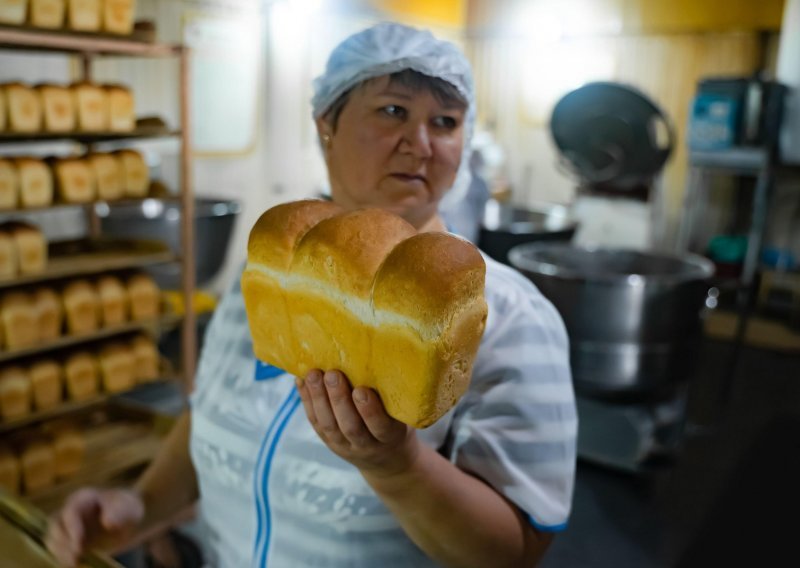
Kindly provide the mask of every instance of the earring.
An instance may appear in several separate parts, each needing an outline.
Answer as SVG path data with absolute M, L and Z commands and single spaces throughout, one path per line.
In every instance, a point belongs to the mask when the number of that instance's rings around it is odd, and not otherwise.
M 323 142 L 326 147 L 330 147 L 331 143 L 331 136 L 326 133 L 321 136 Z

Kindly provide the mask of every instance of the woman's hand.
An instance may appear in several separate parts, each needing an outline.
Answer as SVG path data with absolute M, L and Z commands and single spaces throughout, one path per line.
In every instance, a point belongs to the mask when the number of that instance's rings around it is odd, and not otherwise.
M 313 370 L 302 380 L 298 378 L 297 385 L 307 416 L 313 428 L 327 446 L 340 457 L 351 463 L 361 471 L 376 476 L 390 476 L 407 471 L 414 463 L 419 454 L 419 442 L 413 429 L 389 416 L 376 392 L 371 389 L 360 387 L 352 389 L 345 375 L 339 371 L 333 370 L 324 373 L 319 370 Z
M 64 505 L 49 521 L 46 538 L 46 545 L 60 565 L 71 567 L 76 565 L 80 556 L 91 546 L 113 552 L 123 547 L 131 537 L 144 517 L 145 509 L 141 498 L 137 492 L 125 489 L 115 489 L 105 490 L 85 487 L 69 496 Z

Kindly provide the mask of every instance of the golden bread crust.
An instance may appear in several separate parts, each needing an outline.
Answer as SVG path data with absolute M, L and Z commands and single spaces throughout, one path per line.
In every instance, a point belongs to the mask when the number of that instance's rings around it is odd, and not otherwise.
M 301 377 L 313 368 L 342 370 L 354 386 L 368 386 L 377 390 L 389 415 L 415 427 L 428 427 L 448 411 L 468 389 L 474 360 L 485 326 L 488 309 L 484 298 L 485 264 L 475 245 L 446 233 L 417 233 L 413 226 L 397 216 L 376 208 L 346 212 L 334 204 L 322 201 L 307 200 L 280 205 L 265 212 L 251 231 L 248 247 L 248 265 L 242 277 L 242 290 L 257 358 Z

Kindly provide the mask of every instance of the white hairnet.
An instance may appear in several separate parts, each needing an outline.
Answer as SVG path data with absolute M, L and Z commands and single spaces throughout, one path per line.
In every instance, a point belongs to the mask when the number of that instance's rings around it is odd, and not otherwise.
M 446 207 L 460 199 L 468 187 L 470 178 L 469 165 L 470 143 L 474 127 L 475 113 L 474 88 L 470 64 L 459 48 L 449 42 L 437 39 L 430 32 L 395 23 L 381 23 L 350 36 L 337 46 L 330 55 L 324 73 L 313 81 L 314 93 L 312 103 L 314 118 L 322 116 L 341 95 L 365 80 L 409 69 L 443 80 L 453 85 L 468 104 L 464 127 L 464 147 L 458 173 L 453 188 L 447 192 L 441 206 Z

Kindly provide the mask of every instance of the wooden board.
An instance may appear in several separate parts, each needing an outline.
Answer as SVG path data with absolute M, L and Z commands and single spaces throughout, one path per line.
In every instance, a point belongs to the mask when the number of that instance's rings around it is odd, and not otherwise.
M 780 322 L 772 321 L 758 317 L 753 317 L 748 320 L 744 341 L 747 346 L 780 351 L 800 352 L 800 333 L 795 332 Z M 714 310 L 706 316 L 704 324 L 705 333 L 710 338 L 728 341 L 734 341 L 738 325 L 738 317 L 736 313 L 719 310 Z
M 76 473 L 50 487 L 23 495 L 23 499 L 48 514 L 60 507 L 65 497 L 77 489 L 88 485 L 103 486 L 132 470 L 139 469 L 149 463 L 157 453 L 163 438 L 174 422 L 174 418 L 154 413 L 140 406 L 115 401 L 106 403 L 104 406 L 81 413 L 75 413 L 69 417 L 70 422 L 81 426 L 86 444 L 86 453 L 81 469 Z
M 16 566 L 21 566 L 25 568 L 59 568 L 45 551 L 44 540 L 47 524 L 47 517 L 45 513 L 20 499 L 0 491 L 0 549 L 4 554 L 3 559 L 13 558 L 17 562 Z M 90 552 L 83 556 L 77 568 L 123 568 L 108 555 L 97 552 Z
M 180 130 L 172 130 L 167 127 L 157 126 L 138 126 L 135 130 L 128 132 L 85 132 L 55 133 L 49 132 L 27 133 L 4 132 L 0 133 L 0 144 L 13 144 L 39 142 L 50 142 L 64 140 L 89 144 L 113 141 L 154 138 L 177 137 L 181 135 Z
M 0 25 L 0 48 L 13 48 L 38 52 L 57 52 L 111 55 L 126 55 L 146 57 L 166 57 L 178 55 L 182 50 L 182 46 L 155 42 L 155 33 L 139 23 L 130 36 L 100 33 L 85 33 L 68 30 L 50 30 L 28 26 Z
M 179 378 L 165 374 L 163 378 L 154 381 L 138 384 L 131 389 L 115 393 L 102 392 L 95 396 L 82 401 L 64 400 L 54 407 L 40 411 L 36 411 L 24 417 L 10 420 L 0 420 L 0 434 L 14 431 L 46 421 L 87 411 L 107 404 L 118 396 L 135 394 L 139 391 L 156 385 L 171 382 L 179 381 Z
M 116 270 L 144 267 L 150 265 L 172 262 L 178 260 L 164 242 L 123 239 L 100 238 L 91 240 L 85 239 L 51 244 L 46 268 L 42 273 L 24 275 L 0 280 L 0 289 L 77 276 L 96 274 Z

